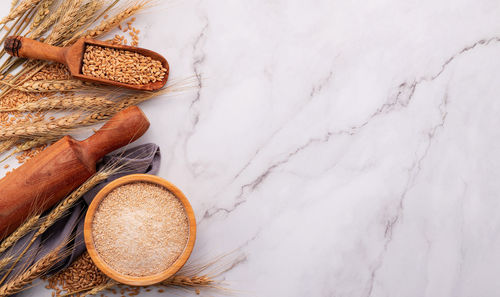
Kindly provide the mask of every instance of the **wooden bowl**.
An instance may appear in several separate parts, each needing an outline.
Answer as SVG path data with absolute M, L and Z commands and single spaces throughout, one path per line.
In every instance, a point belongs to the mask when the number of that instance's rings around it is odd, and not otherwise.
M 84 238 L 87 249 L 91 258 L 98 268 L 109 277 L 121 283 L 134 286 L 145 286 L 155 284 L 164 281 L 173 275 L 185 264 L 189 257 L 194 246 L 196 235 L 196 223 L 194 213 L 190 204 L 185 196 L 176 186 L 161 178 L 153 175 L 143 174 L 132 174 L 117 179 L 111 182 L 99 191 L 90 205 L 85 218 L 84 227 Z M 102 200 L 113 190 L 118 187 L 127 184 L 136 182 L 148 182 L 162 186 L 167 189 L 179 199 L 183 206 L 188 219 L 189 229 L 188 240 L 184 250 L 175 262 L 168 268 L 164 271 L 154 275 L 141 277 L 125 275 L 111 268 L 100 256 L 95 247 L 92 232 L 92 224 L 95 213 Z

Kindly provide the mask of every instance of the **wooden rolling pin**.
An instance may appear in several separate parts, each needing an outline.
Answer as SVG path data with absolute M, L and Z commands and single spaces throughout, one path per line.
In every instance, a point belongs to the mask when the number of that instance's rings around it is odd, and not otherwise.
M 11 233 L 19 226 L 35 211 L 47 210 L 84 182 L 96 172 L 96 162 L 106 154 L 124 146 L 137 139 L 144 134 L 149 127 L 149 121 L 141 110 L 137 106 L 132 106 L 118 113 L 93 135 L 84 141 L 78 141 L 67 135 L 0 180 L 0 239 L 4 238 Z

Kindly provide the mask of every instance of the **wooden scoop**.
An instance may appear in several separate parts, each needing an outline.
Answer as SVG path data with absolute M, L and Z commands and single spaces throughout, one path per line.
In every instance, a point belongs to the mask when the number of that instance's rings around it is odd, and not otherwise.
M 156 90 L 161 88 L 166 84 L 169 73 L 169 65 L 166 59 L 157 53 L 146 49 L 123 45 L 115 45 L 104 42 L 91 39 L 80 39 L 71 46 L 67 47 L 58 47 L 50 45 L 27 38 L 19 36 L 11 36 L 6 39 L 4 47 L 6 52 L 13 56 L 27 58 L 46 60 L 62 63 L 68 67 L 70 72 L 73 77 L 86 81 L 111 85 L 138 90 Z M 82 65 L 85 49 L 87 45 L 93 45 L 110 48 L 135 52 L 161 62 L 163 66 L 167 71 L 162 81 L 141 85 L 128 84 L 86 75 L 82 74 Z

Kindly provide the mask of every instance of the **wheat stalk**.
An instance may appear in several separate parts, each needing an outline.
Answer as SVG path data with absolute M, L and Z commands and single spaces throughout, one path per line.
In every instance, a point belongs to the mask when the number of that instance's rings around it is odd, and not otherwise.
M 0 43 L 3 43 L 5 40 L 10 34 L 15 27 L 15 29 L 13 35 L 20 35 L 28 25 L 30 22 L 36 9 L 35 8 L 36 4 L 32 7 L 28 8 L 26 12 L 16 19 L 16 20 L 10 29 L 8 29 L 8 33 L 4 34 L 4 36 L 0 39 Z M 0 50 L 0 57 L 1 59 L 6 52 L 5 49 L 1 49 L 3 50 Z M 12 57 L 9 57 L 4 63 L 2 66 L 11 62 Z M 5 22 L 0 30 L 3 30 L 6 26 Z M 38 0 L 37 3 L 40 1 L 41 0 Z M 23 5 L 22 3 L 19 7 Z M 25 1 L 28 2 L 28 0 Z
M 20 125 L 7 127 L 0 131 L 0 140 L 4 140 L 9 139 L 14 137 L 17 138 L 29 138 L 33 136 L 42 136 L 50 134 L 54 130 L 59 131 L 74 127 L 74 123 L 80 118 L 81 114 L 76 113 L 53 120 L 48 122 L 24 123 Z
M 27 81 L 21 85 L 17 86 L 13 84 L 5 82 L 0 82 L 2 84 L 10 86 L 17 90 L 25 92 L 33 92 L 40 93 L 55 92 L 59 92 L 72 91 L 78 89 L 85 89 L 93 85 L 80 80 L 74 79 L 68 79 L 66 80 L 47 80 Z
M 12 11 L 18 3 L 20 1 L 18 0 L 12 0 L 11 4 L 11 8 L 10 11 Z
M 67 115 L 51 121 L 44 121 L 33 123 L 22 123 L 18 125 L 13 125 L 0 130 L 0 140 L 7 140 L 13 138 L 33 138 L 36 136 L 40 137 L 49 136 L 61 136 L 66 134 L 72 130 L 82 127 L 89 126 L 109 119 L 118 112 L 132 105 L 136 105 L 152 98 L 158 95 L 172 92 L 177 90 L 167 88 L 154 92 L 141 92 L 136 95 L 128 96 L 118 100 L 116 104 L 105 104 L 101 107 L 97 109 L 98 111 L 85 115 L 84 113 L 78 113 Z M 89 98 L 88 100 L 93 100 Z
M 11 280 L 7 283 L 0 287 L 0 296 L 8 296 L 16 293 L 21 291 L 26 286 L 30 284 L 37 278 L 50 269 L 60 258 L 59 252 L 63 246 L 55 249 L 39 260 L 25 271 Z
M 15 85 L 16 86 L 6 88 L 0 95 L 0 99 L 4 97 L 11 92 L 11 91 L 15 89 L 13 88 L 19 86 L 29 80 L 42 69 L 48 65 L 48 63 L 46 62 L 34 62 L 20 71 L 9 83 L 12 83 L 17 82 L 18 79 L 23 78 L 20 82 Z
M 18 138 L 33 139 L 37 137 L 56 137 L 65 135 L 72 131 L 81 127 L 90 126 L 108 120 L 118 112 L 130 106 L 139 104 L 143 102 L 151 99 L 157 96 L 185 90 L 190 88 L 188 80 L 184 82 L 181 81 L 180 86 L 176 84 L 154 92 L 141 92 L 134 95 L 125 96 L 113 100 L 113 104 L 106 104 L 106 99 L 102 97 L 103 105 L 97 105 L 95 109 L 89 108 L 82 108 L 80 109 L 95 111 L 90 113 L 78 113 L 72 114 L 50 121 L 43 121 L 35 123 L 22 123 L 19 125 L 13 125 L 0 130 L 0 140 L 5 140 L 13 138 Z M 96 100 L 97 96 L 91 96 L 86 100 Z M 85 106 L 86 102 L 81 104 Z M 43 100 L 38 103 L 42 104 Z
M 190 78 L 180 81 L 160 90 L 153 92 L 142 92 L 135 95 L 127 96 L 123 97 L 118 100 L 116 100 L 116 104 L 111 106 L 110 108 L 105 108 L 97 111 L 93 113 L 81 118 L 81 120 L 76 123 L 77 125 L 86 126 L 92 125 L 109 119 L 115 114 L 120 111 L 128 107 L 133 105 L 137 105 L 143 102 L 151 99 L 157 96 L 177 92 L 181 92 L 192 88 Z
M 201 276 L 191 276 L 191 277 L 179 275 L 176 275 L 160 283 L 160 285 L 170 287 L 172 286 L 179 287 L 199 288 L 204 287 L 215 287 L 216 281 L 212 279 L 207 275 Z M 119 284 L 113 280 L 109 280 L 109 281 L 103 284 L 96 286 L 92 290 L 85 289 L 69 292 L 59 296 L 62 297 L 75 295 L 87 290 L 89 290 L 79 297 L 95 295 L 107 289 L 109 289 Z
M 92 19 L 96 12 L 102 8 L 104 4 L 104 2 L 100 0 L 93 0 L 95 1 L 89 2 L 82 6 L 80 10 L 82 10 L 78 14 L 79 16 L 68 28 L 63 37 L 70 38 L 62 45 L 68 45 L 74 32 L 75 32 L 83 26 Z
M 113 105 L 109 108 L 104 108 L 97 111 L 86 116 L 75 122 L 75 126 L 79 126 L 83 127 L 93 125 L 109 119 L 117 113 L 126 108 L 135 105 L 137 105 L 143 102 L 151 99 L 159 95 L 168 93 L 176 91 L 172 89 L 167 87 L 167 88 L 154 92 L 143 92 L 136 95 L 125 97 L 119 100 Z
M 2 44 L 7 37 L 7 36 L 11 35 L 11 33 L 21 20 L 23 18 L 17 18 L 16 20 L 0 40 L 0 41 Z M 6 26 L 4 23 L 1 29 L 2 31 Z M 6 51 L 2 50 L 2 54 L 3 53 Z M 1 54 L 0 56 L 1 58 Z
M 14 145 L 17 143 L 17 139 L 11 139 L 0 142 L 0 153 L 2 153 L 8 150 Z
M 176 275 L 160 283 L 159 285 L 170 287 L 174 286 L 176 287 L 193 288 L 210 287 L 215 288 L 216 281 L 206 275 L 202 276 L 188 276 Z M 109 289 L 119 284 L 120 283 L 110 280 L 103 284 L 96 286 L 92 290 L 85 289 L 69 292 L 60 296 L 62 297 L 69 296 L 77 294 L 87 290 L 89 290 L 82 295 L 78 295 L 81 297 L 95 295 L 107 289 Z
M 143 93 L 138 95 L 129 97 L 121 100 L 115 105 L 110 108 L 100 110 L 90 114 L 80 120 L 76 124 L 80 126 L 87 126 L 91 125 L 96 124 L 109 119 L 113 116 L 118 112 L 130 106 L 135 105 L 150 99 L 156 96 L 156 93 Z
M 43 2 L 41 2 L 40 6 L 37 11 L 36 15 L 35 15 L 31 24 L 29 32 L 30 31 L 32 31 L 39 26 L 49 13 L 50 12 L 49 7 L 53 4 L 54 0 L 43 0 Z
M 53 29 L 47 38 L 44 42 L 50 44 L 56 44 L 64 35 L 68 29 L 77 17 L 80 10 L 80 7 L 83 0 L 72 0 L 68 6 L 66 11 L 55 25 Z
M 4 268 L 5 266 L 11 262 L 13 258 L 11 256 L 7 256 L 5 257 L 0 260 L 0 270 Z
M 75 34 L 69 39 L 64 42 L 63 45 L 71 44 L 72 43 L 83 35 L 90 26 L 92 24 L 99 19 L 107 14 L 120 0 L 115 0 L 110 4 L 108 4 L 106 8 L 103 10 L 97 15 L 86 25 L 81 28 L 80 31 Z
M 70 208 L 87 192 L 96 185 L 110 176 L 110 175 L 116 171 L 107 169 L 98 172 L 91 177 L 62 201 L 44 218 L 44 222 L 42 223 L 37 231 L 34 236 L 35 238 L 43 233 L 58 220 L 65 215 Z
M 82 34 L 81 33 L 82 37 L 95 38 L 107 33 L 116 27 L 122 22 L 147 6 L 150 1 L 142 1 L 140 2 L 128 7 L 116 15 L 104 20 L 95 28 L 87 31 Z
M 143 92 L 130 96 L 126 96 L 114 102 L 109 100 L 104 97 L 90 96 L 76 96 L 73 98 L 59 99 L 55 97 L 31 103 L 25 103 L 20 106 L 14 107 L 15 111 L 37 111 L 50 109 L 69 108 L 72 104 L 79 107 L 84 110 L 92 110 L 97 109 L 97 111 L 86 115 L 81 113 L 72 114 L 50 121 L 43 121 L 35 123 L 23 123 L 6 127 L 0 131 L 0 140 L 12 140 L 12 138 L 26 138 L 49 137 L 53 138 L 66 134 L 70 131 L 80 127 L 89 126 L 107 120 L 120 111 L 132 105 L 136 105 L 152 98 L 158 95 L 179 91 L 190 87 L 179 87 L 173 85 L 159 91 L 153 92 Z
M 56 137 L 46 136 L 44 137 L 38 137 L 32 140 L 26 141 L 20 145 L 19 144 L 16 148 L 15 153 L 17 153 L 48 144 L 48 143 L 56 141 L 59 137 Z
M 199 276 L 190 276 L 174 275 L 174 276 L 161 283 L 162 285 L 167 286 L 193 287 L 213 287 L 216 283 L 216 281 L 211 278 L 207 275 Z
M 18 17 L 23 15 L 26 12 L 32 8 L 33 8 L 42 0 L 25 0 L 11 11 L 9 14 L 0 21 L 0 24 L 4 24 Z
M 1 160 L 0 159 L 0 163 L 6 160 L 16 154 L 34 148 L 40 147 L 40 146 L 48 144 L 48 143 L 56 141 L 56 140 L 60 138 L 56 136 L 46 136 L 42 137 L 38 137 L 31 140 L 26 141 L 23 143 L 17 146 L 15 150 Z
M 39 221 L 40 215 L 35 215 L 33 216 L 27 220 L 20 226 L 11 234 L 1 242 L 0 247 L 0 253 L 2 253 L 12 246 L 20 239 L 25 235 L 31 231 L 32 231 Z
M 41 37 L 44 33 L 48 31 L 66 11 L 68 6 L 68 5 L 72 2 L 68 0 L 66 1 L 62 1 L 62 2 L 58 7 L 49 17 L 44 20 L 42 24 L 35 29 L 29 36 L 29 37 L 33 39 L 37 39 Z
M 82 89 L 87 86 L 92 85 L 81 80 L 73 79 L 68 80 L 47 80 L 33 81 L 29 81 L 18 87 L 16 89 L 26 92 L 61 92 L 73 90 L 78 89 Z
M 39 101 L 23 103 L 13 107 L 4 108 L 0 108 L 0 112 L 36 112 L 52 110 L 74 110 L 78 109 L 91 111 L 100 108 L 107 108 L 112 106 L 114 102 L 102 96 L 97 97 L 95 96 L 74 96 L 68 97 L 58 96 L 54 96 Z
M 36 11 L 35 6 L 42 0 L 25 0 L 22 4 L 16 7 L 18 1 L 14 1 L 13 0 L 9 15 L 4 19 L 6 23 L 10 17 L 16 19 L 13 25 L 9 28 L 7 28 L 7 31 L 0 40 L 0 43 L 3 43 L 8 36 L 13 35 L 20 35 L 23 30 L 27 27 L 33 17 L 33 15 Z M 0 70 L 3 71 L 7 67 L 9 67 L 8 71 L 3 73 L 5 74 L 23 62 L 19 63 L 18 64 L 19 60 L 12 57 L 8 57 L 3 63 L 0 67 Z M 3 48 L 0 52 L 0 57 L 1 59 L 6 52 Z M 0 30 L 6 29 L 6 25 L 4 22 Z M 20 17 L 14 16 L 21 12 Z

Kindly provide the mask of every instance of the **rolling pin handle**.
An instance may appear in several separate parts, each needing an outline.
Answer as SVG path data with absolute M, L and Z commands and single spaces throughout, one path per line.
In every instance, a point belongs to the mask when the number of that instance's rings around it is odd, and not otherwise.
M 149 127 L 150 124 L 147 118 L 140 108 L 136 106 L 131 106 L 119 112 L 114 116 L 93 135 L 87 139 L 81 142 L 82 147 L 89 160 L 96 162 L 102 158 L 105 155 L 119 148 L 123 147 L 136 140 L 144 134 Z

